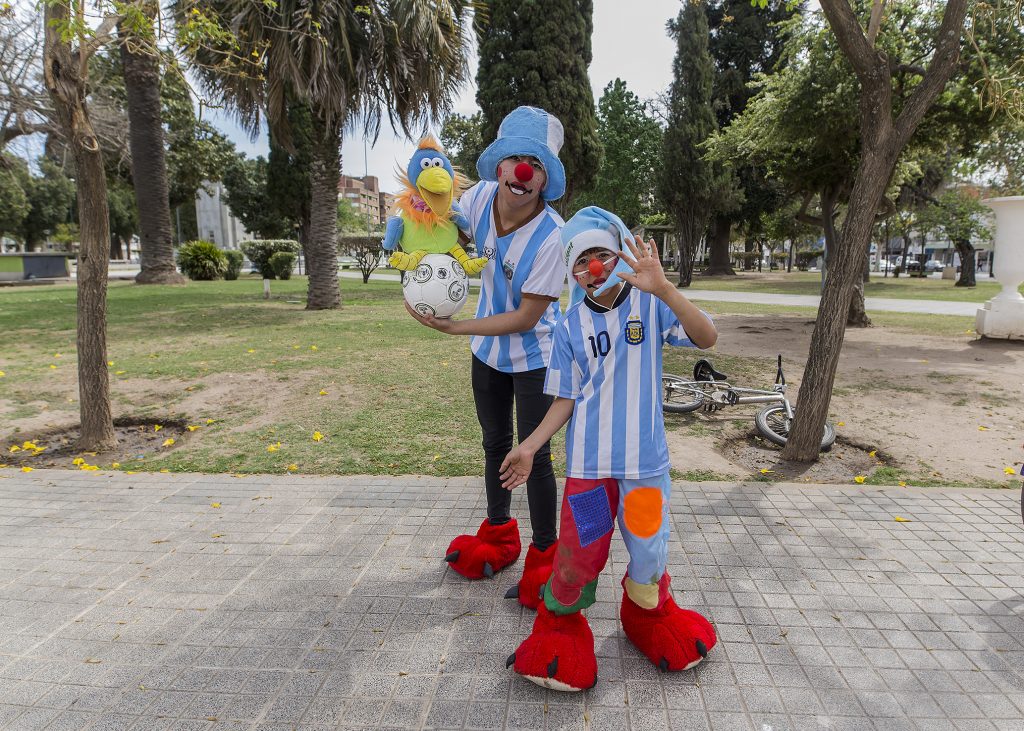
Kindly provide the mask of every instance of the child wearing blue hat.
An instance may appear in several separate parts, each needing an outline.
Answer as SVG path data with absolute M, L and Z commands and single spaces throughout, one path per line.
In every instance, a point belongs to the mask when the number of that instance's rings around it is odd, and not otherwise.
M 502 121 L 495 141 L 481 154 L 476 166 L 481 181 L 462 195 L 460 202 L 478 253 L 488 260 L 481 274 L 481 291 L 475 320 L 448 320 L 422 316 L 407 306 L 411 315 L 422 323 L 445 333 L 471 336 L 473 394 L 483 437 L 487 514 L 476 533 L 455 537 L 445 555 L 452 569 L 470 579 L 489 577 L 519 559 L 521 547 L 518 523 L 510 514 L 511 496 L 499 479 L 499 465 L 513 445 L 513 406 L 520 440 L 532 433 L 547 411 L 552 399 L 543 392 L 554 327 L 560 315 L 558 300 L 564 288 L 565 276 L 559 232 L 564 222 L 547 202 L 560 198 L 565 190 L 565 173 L 558 156 L 564 134 L 560 121 L 543 110 L 526 106 L 515 109 Z M 550 575 L 556 540 L 557 488 L 546 439 L 535 450 L 533 467 L 527 486 L 532 534 L 522 577 L 505 595 L 533 609 L 539 602 L 539 591 Z
M 545 687 L 560 690 L 582 690 L 593 686 L 598 676 L 593 635 L 581 611 L 595 602 L 597 579 L 608 558 L 615 517 L 630 557 L 625 577 L 620 617 L 626 636 L 662 671 L 688 669 L 701 661 L 717 641 L 713 627 L 702 615 L 675 605 L 666 568 L 669 535 L 670 467 L 661 406 L 661 353 L 663 344 L 708 348 L 716 342 L 717 332 L 709 317 L 690 302 L 666 278 L 654 246 L 632 238 L 620 218 L 599 208 L 583 208 L 563 227 L 564 263 L 570 276 L 571 304 L 557 326 L 544 391 L 555 399 L 540 426 L 505 457 L 500 468 L 504 487 L 511 490 L 529 479 L 538 448 L 566 424 L 567 473 L 557 551 L 550 580 L 546 583 L 532 632 L 509 659 L 516 672 Z

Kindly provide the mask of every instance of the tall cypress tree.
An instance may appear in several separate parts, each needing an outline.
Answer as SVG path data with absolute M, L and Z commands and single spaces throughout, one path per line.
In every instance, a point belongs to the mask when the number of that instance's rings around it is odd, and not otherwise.
M 757 74 L 770 72 L 776 68 L 782 56 L 785 37 L 778 24 L 797 10 L 786 0 L 770 0 L 764 8 L 753 5 L 749 0 L 708 0 L 707 14 L 710 33 L 708 49 L 714 66 L 711 102 L 719 128 L 724 128 L 745 109 L 748 100 L 754 92 L 749 84 Z M 709 240 L 710 262 L 707 274 L 734 274 L 730 262 L 729 245 L 733 225 L 737 223 L 747 226 L 748 242 L 760 222 L 762 213 L 776 209 L 782 205 L 780 188 L 768 182 L 764 168 L 745 165 L 735 169 L 734 175 L 738 195 L 731 197 L 713 213 Z
M 711 104 L 713 67 L 708 48 L 708 23 L 704 2 L 693 0 L 684 3 L 679 15 L 668 23 L 668 31 L 677 43 L 668 103 L 668 123 L 664 136 L 660 195 L 676 226 L 680 252 L 679 286 L 689 286 L 698 245 L 707 227 L 710 211 L 720 200 L 728 182 L 719 165 L 703 160 L 700 145 L 717 130 L 717 126 Z
M 565 128 L 565 140 L 560 156 L 566 170 L 567 186 L 560 208 L 569 211 L 574 189 L 590 188 L 600 164 L 601 153 L 592 92 L 587 69 L 592 60 L 593 0 L 483 0 L 474 21 L 479 41 L 479 63 L 477 75 L 477 101 L 484 115 L 484 142 L 492 141 L 504 116 L 520 105 L 538 106 L 559 118 Z

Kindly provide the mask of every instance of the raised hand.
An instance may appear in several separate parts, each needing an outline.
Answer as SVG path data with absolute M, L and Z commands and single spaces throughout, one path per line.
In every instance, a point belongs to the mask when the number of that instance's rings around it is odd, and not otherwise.
M 657 295 L 666 289 L 672 287 L 664 273 L 655 243 L 653 239 L 646 242 L 630 236 L 624 242 L 632 254 L 632 258 L 623 251 L 620 254 L 620 258 L 633 269 L 633 273 L 620 273 L 618 277 L 643 291 Z

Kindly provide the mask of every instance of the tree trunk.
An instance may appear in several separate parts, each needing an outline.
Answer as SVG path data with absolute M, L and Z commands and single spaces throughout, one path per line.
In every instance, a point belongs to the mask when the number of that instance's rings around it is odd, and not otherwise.
M 141 270 L 135 279 L 138 284 L 183 284 L 187 279 L 177 271 L 174 255 L 160 95 L 160 72 L 158 59 L 152 50 L 144 47 L 142 41 L 120 27 L 120 50 L 123 69 L 129 125 L 129 139 L 133 185 L 138 212 L 141 247 L 140 261 Z M 156 5 L 147 3 L 145 12 L 152 18 L 156 10 Z
M 958 239 L 953 241 L 961 263 L 961 271 L 960 276 L 954 286 L 961 287 L 976 287 L 976 250 L 968 239 Z
M 865 284 L 869 279 L 869 252 L 865 251 L 862 274 L 854 285 L 851 297 L 847 318 L 847 327 L 869 327 L 872 323 L 866 312 L 865 305 Z
M 44 80 L 54 106 L 55 115 L 73 155 L 77 178 L 77 197 L 80 231 L 80 247 L 77 272 L 77 347 L 81 430 L 78 448 L 83 451 L 99 451 L 113 448 L 117 443 L 112 422 L 106 347 L 106 298 L 110 239 L 106 181 L 102 154 L 89 117 L 86 101 L 87 78 L 81 77 L 78 51 L 73 51 L 69 42 L 62 39 L 59 29 L 69 19 L 69 2 L 49 2 L 44 4 Z
M 690 286 L 692 282 L 692 276 L 694 261 L 694 257 L 693 252 L 689 250 L 689 245 L 686 240 L 688 237 L 681 232 L 679 234 L 679 246 L 678 250 L 679 254 L 678 282 L 677 286 L 681 288 Z
M 314 114 L 311 171 L 311 216 L 309 240 L 306 245 L 307 256 L 308 286 L 307 309 L 332 309 L 341 307 L 337 257 L 337 215 L 341 135 L 340 126 L 336 123 L 327 125 Z
M 736 275 L 731 265 L 730 252 L 730 238 L 732 222 L 728 217 L 718 216 L 713 219 L 711 230 L 710 257 L 708 269 L 704 271 L 706 275 Z
M 752 258 L 748 255 L 754 252 L 755 245 L 752 237 L 748 234 L 744 240 L 744 251 L 748 256 L 744 256 L 743 267 L 743 271 L 750 271 L 752 267 Z

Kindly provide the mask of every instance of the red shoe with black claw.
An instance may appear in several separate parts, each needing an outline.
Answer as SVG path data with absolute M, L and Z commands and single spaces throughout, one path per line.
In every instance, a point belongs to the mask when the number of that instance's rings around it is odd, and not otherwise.
M 709 621 L 697 612 L 678 607 L 670 594 L 660 609 L 645 609 L 637 605 L 624 591 L 620 615 L 623 630 L 632 643 L 654 664 L 663 672 L 686 670 L 692 668 L 704 660 L 717 641 L 716 633 Z
M 493 525 L 485 518 L 475 535 L 459 535 L 452 541 L 446 553 L 445 560 L 454 571 L 469 579 L 489 578 L 518 559 L 521 551 L 521 545 L 517 520 L 513 519 L 501 525 Z
M 523 575 L 520 581 L 506 592 L 505 598 L 518 600 L 520 604 L 530 609 L 536 609 L 542 600 L 543 589 L 552 572 L 554 555 L 557 545 L 557 541 L 542 552 L 534 544 L 530 545 L 525 559 Z
M 597 664 L 594 646 L 594 637 L 586 619 L 580 611 L 565 615 L 553 614 L 542 602 L 538 607 L 537 615 L 531 634 L 507 660 L 506 667 L 512 667 L 516 673 L 539 685 L 553 690 L 575 692 L 591 688 L 597 683 Z

